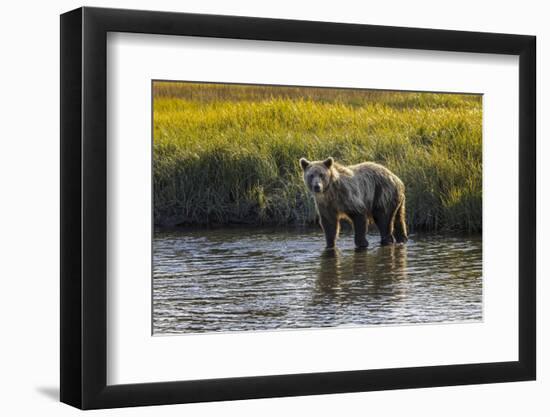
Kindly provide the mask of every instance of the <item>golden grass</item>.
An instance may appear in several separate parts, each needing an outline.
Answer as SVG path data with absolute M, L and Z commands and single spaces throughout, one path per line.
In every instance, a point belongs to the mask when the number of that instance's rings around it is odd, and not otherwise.
M 407 188 L 407 216 L 410 229 L 434 230 L 481 231 L 482 177 L 482 109 L 480 96 L 470 95 L 390 92 L 385 91 L 154 82 L 154 216 L 156 225 L 194 224 L 309 224 L 315 221 L 314 205 L 302 182 L 298 159 L 303 156 L 315 160 L 332 156 L 343 165 L 373 160 L 385 165 L 401 177 Z

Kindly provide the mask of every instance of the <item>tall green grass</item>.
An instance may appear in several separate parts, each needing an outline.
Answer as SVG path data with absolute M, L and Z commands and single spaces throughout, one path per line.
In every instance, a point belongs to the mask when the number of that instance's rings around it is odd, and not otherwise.
M 482 227 L 482 108 L 480 96 L 466 95 L 285 87 L 154 82 L 154 224 L 168 226 L 176 225 L 253 224 L 305 225 L 316 221 L 313 200 L 304 187 L 298 160 L 303 156 L 315 161 L 332 155 L 338 162 L 345 164 L 373 161 L 383 164 L 397 174 L 406 185 L 408 223 L 410 229 L 479 232 Z

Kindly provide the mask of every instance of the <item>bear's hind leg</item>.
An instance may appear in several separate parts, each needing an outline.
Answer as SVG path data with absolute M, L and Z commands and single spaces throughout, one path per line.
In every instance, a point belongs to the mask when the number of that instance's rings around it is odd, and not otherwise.
M 381 245 L 386 246 L 384 245 L 394 244 L 395 240 L 393 235 L 394 213 L 390 214 L 381 209 L 377 209 L 373 211 L 373 218 L 379 230 L 381 238 Z
M 331 249 L 335 247 L 335 243 L 338 236 L 339 230 L 339 220 L 336 215 L 333 216 L 321 215 L 321 225 L 323 229 L 325 235 L 326 241 L 326 245 L 327 249 Z
M 354 230 L 354 236 L 355 246 L 358 248 L 368 248 L 368 242 L 366 238 L 367 229 L 368 225 L 368 219 L 366 215 L 362 214 L 349 215 L 352 221 Z
M 408 241 L 406 221 L 405 218 L 405 201 L 403 200 L 398 209 L 395 218 L 394 223 L 395 231 L 395 235 L 397 243 L 405 243 Z

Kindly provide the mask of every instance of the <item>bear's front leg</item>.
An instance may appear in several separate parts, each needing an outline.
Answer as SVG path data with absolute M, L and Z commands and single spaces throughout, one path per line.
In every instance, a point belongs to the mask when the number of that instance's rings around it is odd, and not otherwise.
M 355 246 L 358 248 L 368 248 L 368 242 L 366 238 L 367 229 L 368 225 L 368 220 L 366 215 L 362 214 L 355 214 L 349 216 L 353 222 Z
M 326 240 L 326 245 L 327 249 L 331 249 L 335 247 L 335 243 L 338 236 L 339 230 L 339 222 L 336 214 L 334 215 L 326 214 L 320 216 L 320 222 L 324 232 Z

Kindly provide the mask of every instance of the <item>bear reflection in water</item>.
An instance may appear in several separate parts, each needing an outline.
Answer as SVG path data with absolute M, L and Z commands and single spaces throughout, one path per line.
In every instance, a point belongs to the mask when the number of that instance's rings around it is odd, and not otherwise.
M 373 250 L 356 249 L 345 253 L 338 249 L 327 249 L 320 254 L 319 265 L 315 288 L 320 297 L 333 296 L 342 302 L 351 301 L 355 298 L 367 295 L 371 299 L 382 297 L 400 298 L 405 295 L 408 281 L 407 266 L 407 246 L 403 245 L 381 246 Z

